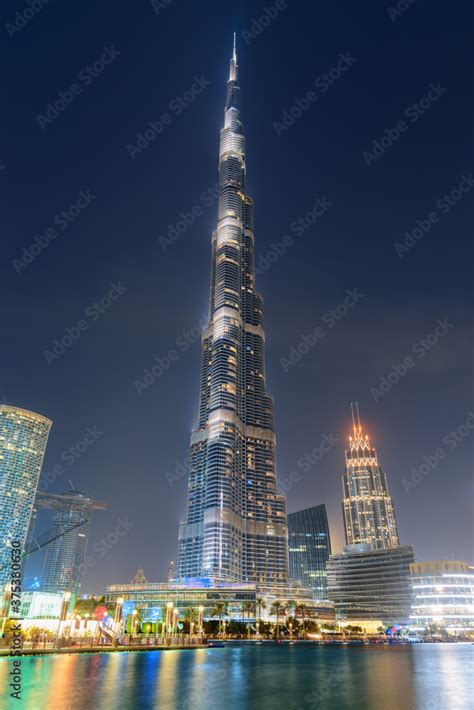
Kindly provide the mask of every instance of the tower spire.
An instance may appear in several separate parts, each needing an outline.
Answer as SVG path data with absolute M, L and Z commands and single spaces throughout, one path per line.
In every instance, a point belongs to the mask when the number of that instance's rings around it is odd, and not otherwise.
M 354 413 L 353 404 L 351 401 L 350 408 L 351 406 L 351 412 L 353 425 L 353 429 L 354 433 L 356 431 L 355 420 Z
M 236 33 L 233 33 L 233 49 L 232 56 L 230 62 L 229 81 L 237 81 L 237 63 L 236 40 Z

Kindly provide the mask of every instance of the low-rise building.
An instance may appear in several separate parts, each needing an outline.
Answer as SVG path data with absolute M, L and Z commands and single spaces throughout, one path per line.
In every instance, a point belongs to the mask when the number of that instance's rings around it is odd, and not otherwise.
M 335 603 L 336 618 L 343 620 L 381 620 L 382 624 L 405 624 L 409 622 L 413 597 L 410 566 L 414 561 L 414 546 L 408 545 L 377 549 L 370 544 L 347 545 L 341 554 L 332 555 L 327 564 L 328 586 L 329 599 Z
M 314 600 L 311 591 L 303 588 L 295 582 L 282 589 L 263 589 L 252 583 L 217 583 L 209 578 L 188 578 L 179 582 L 161 583 L 146 582 L 111 585 L 107 587 L 106 602 L 116 603 L 118 599 L 123 600 L 123 618 L 130 614 L 135 609 L 140 610 L 140 615 L 143 621 L 154 621 L 163 620 L 164 611 L 169 603 L 184 616 L 186 609 L 203 607 L 203 619 L 217 618 L 216 608 L 218 604 L 224 603 L 227 611 L 226 618 L 237 620 L 270 620 L 271 605 L 278 600 L 285 608 L 293 601 L 297 606 L 304 604 L 307 616 L 315 620 L 331 621 L 335 619 L 334 606 L 331 602 Z
M 443 629 L 451 635 L 467 634 L 474 634 L 474 568 L 461 561 L 438 560 L 434 561 L 415 563 L 411 565 L 411 570 L 414 599 L 410 621 L 414 628 L 434 633 Z

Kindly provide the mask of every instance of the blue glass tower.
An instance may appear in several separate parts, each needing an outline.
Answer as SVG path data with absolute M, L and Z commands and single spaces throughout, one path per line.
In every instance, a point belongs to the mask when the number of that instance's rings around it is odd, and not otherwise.
M 26 539 L 49 433 L 52 422 L 41 415 L 15 407 L 1 404 L 0 409 L 0 594 L 4 586 L 11 581 L 11 555 L 12 543 L 23 549 Z

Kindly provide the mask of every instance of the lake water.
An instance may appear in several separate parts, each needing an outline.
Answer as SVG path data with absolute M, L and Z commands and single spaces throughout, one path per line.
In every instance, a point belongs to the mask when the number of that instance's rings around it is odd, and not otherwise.
M 224 648 L 189 650 L 26 657 L 22 658 L 22 703 L 9 698 L 8 675 L 12 660 L 0 658 L 0 707 L 33 710 L 76 710 L 90 708 L 96 710 L 169 709 L 244 710 L 248 708 L 318 710 L 469 710 L 473 708 L 473 646 L 469 644 L 428 644 L 393 646 L 331 646 L 243 645 Z

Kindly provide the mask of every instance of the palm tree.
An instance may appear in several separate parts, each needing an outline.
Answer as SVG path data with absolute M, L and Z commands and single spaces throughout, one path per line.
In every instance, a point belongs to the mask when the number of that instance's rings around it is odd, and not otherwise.
M 309 609 L 308 605 L 304 604 L 305 603 L 301 603 L 297 605 L 295 610 L 300 614 L 302 621 L 302 626 L 303 636 L 304 638 L 306 634 L 305 629 L 305 621 L 306 617 L 308 614 Z
M 189 632 L 191 636 L 191 634 L 193 625 L 194 625 L 197 619 L 196 609 L 192 607 L 188 607 L 185 611 L 184 616 L 184 620 L 188 622 L 189 624 Z
M 255 601 L 255 605 L 257 608 L 257 620 L 260 624 L 260 621 L 262 617 L 262 609 L 266 609 L 267 605 L 264 598 L 262 597 L 257 597 Z
M 284 614 L 285 610 L 284 604 L 276 600 L 272 605 L 270 611 L 270 615 L 276 616 L 276 635 L 279 639 L 280 621 L 280 617 Z
M 225 636 L 225 632 L 223 629 L 223 617 L 228 615 L 228 602 L 216 602 L 212 610 L 212 616 L 217 616 L 219 619 L 219 627 Z
M 259 628 L 261 619 L 261 615 L 262 609 L 266 609 L 266 604 L 265 599 L 261 597 L 257 597 L 255 602 L 257 615 L 257 630 L 259 634 Z
M 247 613 L 247 635 L 250 639 L 250 614 L 254 612 L 256 607 L 255 603 L 251 601 L 245 601 L 247 602 L 242 602 L 241 607 L 243 615 L 245 621 L 245 613 Z

